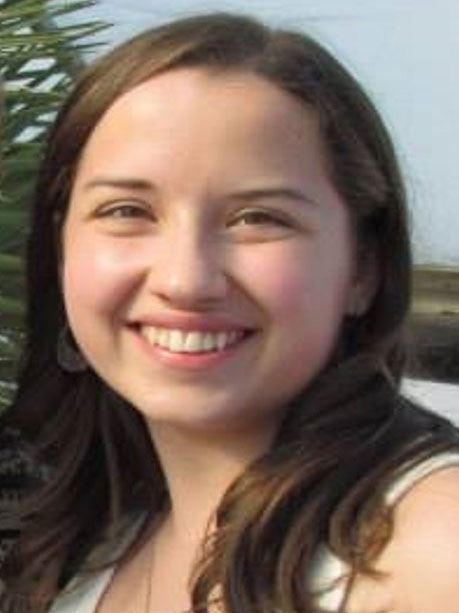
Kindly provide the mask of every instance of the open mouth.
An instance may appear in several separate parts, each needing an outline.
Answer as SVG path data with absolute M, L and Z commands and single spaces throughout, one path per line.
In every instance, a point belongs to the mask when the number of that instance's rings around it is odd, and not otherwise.
M 228 331 L 218 331 L 214 332 L 207 331 L 193 330 L 173 329 L 148 325 L 140 325 L 137 329 L 141 335 L 150 345 L 161 348 L 171 353 L 202 354 L 223 351 L 236 345 L 254 333 L 254 330 L 245 330 L 241 329 Z

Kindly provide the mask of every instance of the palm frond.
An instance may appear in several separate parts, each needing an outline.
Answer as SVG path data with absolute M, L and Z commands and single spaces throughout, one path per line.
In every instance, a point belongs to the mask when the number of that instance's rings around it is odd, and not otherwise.
M 59 19 L 97 4 L 95 0 L 4 0 L 0 5 L 0 82 L 2 86 L 2 116 L 0 138 L 0 403 L 0 409 L 7 403 L 13 388 L 14 375 L 23 337 L 24 297 L 23 253 L 27 234 L 28 209 L 43 138 L 63 97 L 72 85 L 76 73 L 84 66 L 80 51 L 96 47 L 91 37 L 108 26 L 104 22 L 87 20 L 59 23 Z

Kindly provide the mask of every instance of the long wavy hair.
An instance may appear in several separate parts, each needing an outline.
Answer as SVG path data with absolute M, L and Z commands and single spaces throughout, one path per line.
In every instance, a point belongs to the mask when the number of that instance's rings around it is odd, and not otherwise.
M 310 612 L 319 610 L 305 578 L 321 542 L 349 564 L 351 574 L 371 571 L 373 561 L 391 536 L 391 512 L 384 505 L 384 491 L 399 470 L 437 451 L 458 448 L 457 433 L 449 423 L 411 406 L 397 391 L 404 364 L 402 334 L 410 300 L 411 261 L 404 188 L 390 137 L 371 101 L 350 73 L 324 48 L 304 34 L 270 28 L 249 17 L 219 13 L 179 20 L 145 32 L 105 55 L 86 70 L 61 109 L 45 148 L 34 200 L 28 254 L 27 337 L 15 400 L 2 419 L 2 427 L 20 432 L 21 446 L 41 470 L 23 494 L 18 542 L 1 572 L 6 585 L 4 609 L 16 612 L 27 601 L 32 611 L 44 610 L 70 578 L 86 569 L 87 554 L 103 542 L 114 543 L 123 529 L 123 521 L 143 511 L 143 527 L 138 538 L 124 555 L 129 555 L 169 503 L 164 476 L 142 416 L 103 382 L 90 368 L 78 373 L 63 372 L 55 359 L 58 336 L 66 321 L 58 275 L 60 225 L 65 218 L 73 179 L 86 141 L 103 114 L 121 94 L 162 72 L 181 67 L 199 67 L 220 73 L 234 69 L 261 76 L 317 113 L 328 157 L 330 178 L 350 211 L 359 254 L 371 251 L 380 283 L 369 308 L 363 316 L 345 318 L 335 351 L 319 376 L 291 404 L 272 447 L 241 474 L 226 492 L 216 512 L 216 529 L 195 572 L 192 594 L 193 611 L 204 611 L 217 584 L 227 613 Z M 106 554 L 100 564 L 114 562 Z

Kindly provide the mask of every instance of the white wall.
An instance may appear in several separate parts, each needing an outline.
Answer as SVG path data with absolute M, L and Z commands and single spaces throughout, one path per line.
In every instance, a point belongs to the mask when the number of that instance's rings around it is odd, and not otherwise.
M 457 385 L 440 383 L 436 382 L 407 379 L 403 381 L 402 389 L 406 395 L 425 407 L 441 414 L 451 420 L 459 427 L 459 386 Z
M 336 53 L 369 89 L 390 126 L 402 159 L 410 191 L 416 258 L 418 262 L 459 265 L 459 156 L 457 152 L 459 145 L 459 70 L 457 66 L 459 55 L 459 1 L 451 0 L 233 0 L 229 2 L 186 0 L 160 3 L 149 0 L 100 0 L 99 5 L 88 11 L 88 15 L 110 20 L 116 26 L 103 36 L 111 42 L 119 41 L 136 31 L 174 16 L 209 10 L 233 10 L 253 13 L 275 24 L 304 29 L 314 34 Z

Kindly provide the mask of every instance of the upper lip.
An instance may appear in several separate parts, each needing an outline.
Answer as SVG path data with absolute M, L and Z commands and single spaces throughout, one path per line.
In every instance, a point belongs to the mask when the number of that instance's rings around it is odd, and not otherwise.
M 146 326 L 152 326 L 161 328 L 176 329 L 188 331 L 219 332 L 226 331 L 243 331 L 254 330 L 253 326 L 244 325 L 227 317 L 214 315 L 210 316 L 204 316 L 200 314 L 173 313 L 175 314 L 160 314 L 154 315 L 150 314 L 130 319 L 129 324 L 141 327 Z

